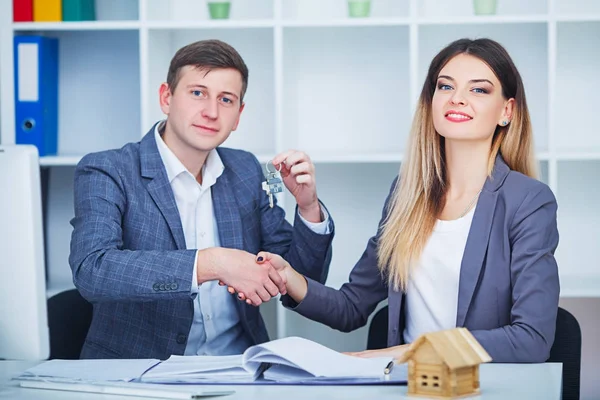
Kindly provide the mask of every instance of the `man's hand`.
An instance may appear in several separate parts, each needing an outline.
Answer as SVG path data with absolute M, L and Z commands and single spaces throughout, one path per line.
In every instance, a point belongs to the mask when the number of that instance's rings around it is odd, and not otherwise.
M 316 191 L 315 171 L 315 167 L 309 157 L 306 153 L 294 150 L 290 150 L 279 154 L 272 159 L 272 163 L 280 171 L 283 182 L 286 187 L 292 194 L 295 198 L 301 215 L 307 220 L 314 223 L 322 222 L 321 217 L 321 211 Z
M 250 303 L 257 306 L 264 302 L 268 301 L 279 293 L 286 294 L 286 281 L 269 263 L 263 264 L 257 263 L 254 255 L 242 250 L 223 248 L 211 248 L 198 252 L 198 282 L 201 283 L 207 280 L 216 279 L 240 293 L 244 293 Z
M 305 277 L 294 270 L 288 262 L 279 255 L 267 252 L 260 252 L 256 257 L 256 263 L 262 265 L 270 265 L 281 276 L 287 287 L 287 292 L 295 301 L 299 303 L 303 300 L 307 293 L 307 282 Z M 228 287 L 228 291 L 233 294 L 237 292 L 239 300 L 246 300 L 247 303 L 253 305 L 259 305 L 246 296 L 244 292 L 240 291 L 229 285 Z M 220 281 L 219 284 L 225 286 L 224 282 Z M 281 292 L 282 295 L 287 293 Z

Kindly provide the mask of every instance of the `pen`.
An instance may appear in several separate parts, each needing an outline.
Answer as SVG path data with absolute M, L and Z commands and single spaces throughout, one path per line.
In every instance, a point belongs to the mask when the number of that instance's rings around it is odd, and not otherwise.
M 386 375 L 390 374 L 394 365 L 394 361 L 393 360 L 389 362 L 384 370 L 384 374 Z

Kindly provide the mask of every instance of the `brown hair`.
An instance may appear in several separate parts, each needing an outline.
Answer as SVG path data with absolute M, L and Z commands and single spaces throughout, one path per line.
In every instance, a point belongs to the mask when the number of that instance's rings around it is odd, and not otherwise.
M 378 264 L 381 271 L 387 274 L 388 283 L 396 289 L 405 290 L 412 264 L 418 260 L 434 228 L 437 219 L 444 206 L 447 184 L 445 165 L 444 138 L 437 133 L 433 125 L 432 104 L 438 76 L 442 68 L 454 57 L 461 54 L 467 54 L 478 58 L 487 64 L 497 77 L 502 87 L 502 94 L 505 99 L 514 99 L 514 110 L 510 124 L 503 126 L 497 125 L 493 137 L 488 162 L 488 175 L 492 173 L 496 156 L 499 152 L 510 169 L 532 177 L 537 176 L 533 145 L 532 131 L 522 78 L 507 51 L 497 42 L 486 38 L 474 40 L 462 39 L 453 42 L 439 52 L 431 62 L 420 96 L 412 125 L 406 157 L 401 164 L 400 178 L 393 192 L 378 242 Z
M 179 81 L 180 77 L 179 71 L 186 66 L 193 66 L 208 73 L 214 69 L 222 69 L 229 68 L 237 70 L 242 75 L 242 88 L 240 96 L 240 102 L 242 102 L 248 85 L 248 69 L 244 61 L 238 52 L 233 47 L 226 43 L 219 40 L 205 40 L 192 43 L 179 49 L 171 60 L 167 76 L 167 83 L 172 93 L 174 92 Z

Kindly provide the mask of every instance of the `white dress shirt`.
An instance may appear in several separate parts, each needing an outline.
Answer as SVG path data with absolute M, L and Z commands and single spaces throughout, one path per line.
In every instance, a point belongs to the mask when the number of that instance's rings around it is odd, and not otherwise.
M 403 333 L 405 342 L 410 344 L 422 334 L 456 327 L 460 271 L 463 255 L 475 208 L 460 219 L 448 221 L 438 220 L 418 262 L 411 274 L 408 282 L 405 300 L 406 327 Z
M 164 128 L 164 121 L 155 127 L 155 140 L 169 180 L 180 216 L 187 249 L 203 249 L 220 246 L 217 223 L 213 208 L 211 188 L 223 172 L 224 166 L 216 148 L 210 152 L 202 169 L 202 185 L 195 178 L 168 147 L 163 140 L 160 133 Z M 221 355 L 240 354 L 251 345 L 249 336 L 244 333 L 235 304 L 238 300 L 228 292 L 226 287 L 219 286 L 217 281 L 211 281 L 198 285 L 195 263 L 192 278 L 192 294 L 197 293 L 194 303 L 194 315 L 184 355 Z M 325 234 L 329 233 L 328 216 L 323 206 L 325 217 L 323 222 L 317 223 L 308 222 L 300 215 L 301 220 L 316 233 Z

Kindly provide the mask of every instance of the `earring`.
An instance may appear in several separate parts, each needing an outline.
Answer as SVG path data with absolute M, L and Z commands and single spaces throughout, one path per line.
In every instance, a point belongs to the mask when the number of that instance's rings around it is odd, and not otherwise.
M 508 123 L 509 122 L 505 120 L 503 121 L 502 122 L 502 126 L 506 126 Z

